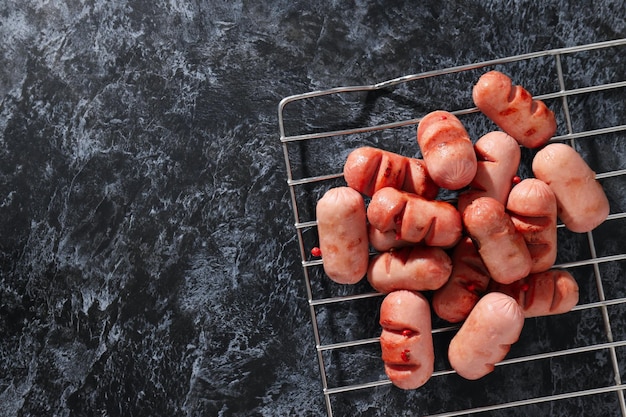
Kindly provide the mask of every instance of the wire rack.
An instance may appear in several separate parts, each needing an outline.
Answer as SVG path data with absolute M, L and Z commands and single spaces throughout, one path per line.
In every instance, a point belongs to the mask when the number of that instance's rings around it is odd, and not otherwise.
M 525 54 L 400 77 L 376 84 L 335 88 L 285 97 L 279 104 L 279 125 L 292 203 L 322 388 L 328 415 L 383 415 L 394 407 L 402 407 L 402 412 L 433 417 L 472 415 L 581 415 L 595 409 L 603 415 L 626 417 L 626 250 L 626 104 L 626 39 L 610 41 Z M 445 356 L 447 345 L 457 328 L 433 317 L 433 334 L 436 355 L 435 372 L 427 384 L 413 392 L 396 389 L 385 376 L 379 348 L 378 307 L 383 298 L 365 282 L 350 286 L 334 285 L 323 273 L 322 260 L 311 255 L 311 249 L 318 244 L 314 208 L 321 195 L 332 186 L 343 185 L 342 168 L 347 154 L 356 147 L 370 145 L 413 156 L 420 156 L 414 135 L 421 116 L 438 108 L 452 112 L 464 122 L 473 140 L 495 127 L 476 110 L 471 100 L 471 86 L 488 69 L 500 69 L 555 111 L 559 128 L 552 141 L 566 142 L 575 147 L 596 173 L 611 203 L 611 213 L 602 226 L 587 234 L 573 234 L 559 224 L 557 267 L 566 269 L 578 280 L 581 293 L 579 305 L 567 314 L 527 320 L 520 340 L 492 374 L 476 382 L 463 381 L 450 367 Z M 520 174 L 529 177 L 533 150 L 523 150 Z M 439 199 L 454 199 L 456 195 L 443 193 Z

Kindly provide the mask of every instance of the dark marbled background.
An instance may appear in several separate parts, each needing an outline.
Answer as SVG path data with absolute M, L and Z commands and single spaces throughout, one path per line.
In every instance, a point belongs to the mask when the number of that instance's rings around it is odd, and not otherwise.
M 180 416 L 325 415 L 324 406 L 278 130 L 277 103 L 287 95 L 336 86 L 371 83 L 403 75 L 538 50 L 626 37 L 624 1 L 565 1 L 371 2 L 96 0 L 38 1 L 4 0 L 0 5 L 0 416 Z M 389 386 L 337 406 L 337 415 L 413 415 L 407 399 L 420 411 L 416 398 L 427 403 L 450 400 L 413 394 L 390 400 Z M 600 415 L 618 415 L 611 398 L 597 402 Z M 561 415 L 564 409 L 548 407 L 543 415 Z

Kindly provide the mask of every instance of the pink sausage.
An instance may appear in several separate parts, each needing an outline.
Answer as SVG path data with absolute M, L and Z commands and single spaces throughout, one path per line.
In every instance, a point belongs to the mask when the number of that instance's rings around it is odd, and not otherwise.
M 415 243 L 423 243 L 429 246 L 452 247 L 461 237 L 462 227 L 460 215 L 454 206 L 447 202 L 427 200 L 420 196 L 396 190 L 390 187 L 385 187 L 374 194 L 367 208 L 367 217 L 371 225 L 382 232 L 395 231 L 397 239 Z
M 498 282 L 506 284 L 513 282 L 528 275 L 532 265 L 532 260 L 522 234 L 516 230 L 510 217 L 505 211 L 505 207 L 498 201 L 490 197 L 480 197 L 472 202 L 464 211 L 463 219 L 467 232 L 477 246 L 478 251 L 492 279 Z
M 497 291 L 508 295 L 515 299 L 522 308 L 526 318 L 553 315 L 569 312 L 579 302 L 579 288 L 577 282 L 567 271 L 555 269 L 551 269 L 540 273 L 532 274 L 523 279 L 507 285 L 500 284 L 492 282 L 488 291 Z
M 423 117 L 418 126 L 417 133 L 417 140 L 429 173 L 434 182 L 439 186 L 451 190 L 457 190 L 468 185 L 474 177 L 476 173 L 477 162 L 472 143 L 465 128 L 459 119 L 451 113 L 444 111 L 434 111 Z
M 580 233 L 591 231 L 601 224 L 609 216 L 610 208 L 607 197 L 601 185 L 595 178 L 595 174 L 576 150 L 566 144 L 554 143 L 548 145 L 537 153 L 532 161 L 532 169 L 535 177 L 545 182 L 551 189 L 556 196 L 558 216 L 566 227 L 573 232 Z
M 452 271 L 449 279 L 443 287 L 435 291 L 432 300 L 432 306 L 437 316 L 451 323 L 457 323 L 465 320 L 480 298 L 486 292 L 491 279 L 470 237 L 464 237 L 455 247 L 452 253 Z
M 404 390 L 415 389 L 425 384 L 433 374 L 434 368 L 434 352 L 430 308 L 428 302 L 424 296 L 417 292 L 405 290 L 390 292 L 384 299 L 380 308 L 380 324 L 382 328 L 380 342 L 385 370 L 386 374 L 394 385 Z
M 461 213 L 475 199 L 479 197 L 491 197 L 505 205 L 512 186 L 513 178 L 516 174 L 519 166 L 521 155 L 520 147 L 516 140 L 504 132 L 494 131 L 483 136 L 475 143 L 474 148 L 478 158 L 476 175 L 470 184 L 470 189 L 459 194 L 457 207 Z
M 479 109 L 483 113 L 503 130 L 514 138 L 522 145 L 529 148 L 536 148 L 545 144 L 556 132 L 556 120 L 553 112 L 540 100 L 534 100 L 529 92 L 520 86 L 513 86 L 510 78 L 501 72 L 491 71 L 482 75 L 473 89 L 472 94 L 474 102 Z
M 369 245 L 367 237 L 367 228 L 365 202 L 362 196 L 359 192 L 348 187 L 337 187 L 327 191 L 317 204 L 316 211 L 319 245 L 322 255 L 324 272 L 334 281 L 341 284 L 353 284 L 359 281 L 365 276 L 369 262 Z
M 510 296 L 496 292 L 486 294 L 480 299 L 450 343 L 448 351 L 448 358 L 452 367 L 461 377 L 471 380 L 480 379 L 494 370 L 495 364 L 503 360 L 510 350 L 510 346 L 518 340 L 524 324 L 524 313 L 518 303 Z
M 554 265 L 557 255 L 557 204 L 553 191 L 542 181 L 531 177 L 522 181 L 512 189 L 507 202 L 507 210 L 516 229 L 524 238 L 531 256 L 532 261 L 531 274 L 548 270 Z
M 367 278 L 371 286 L 380 293 L 387 293 L 402 289 L 417 291 L 435 290 L 444 285 L 450 276 L 452 265 L 450 258 L 443 249 L 435 247 L 419 246 L 411 246 L 383 253 L 374 257 L 370 262 L 367 274 Z
M 390 187 L 421 195 L 428 199 L 433 199 L 437 196 L 438 188 L 429 176 L 425 164 L 422 160 L 407 157 L 372 147 L 360 147 L 351 152 L 345 162 L 343 172 L 347 185 L 369 197 L 383 187 Z

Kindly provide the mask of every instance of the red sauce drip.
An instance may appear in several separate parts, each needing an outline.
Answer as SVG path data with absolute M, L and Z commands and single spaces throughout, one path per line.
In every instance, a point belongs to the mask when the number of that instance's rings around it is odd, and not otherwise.
M 315 247 L 311 249 L 311 255 L 315 257 L 320 257 L 321 255 L 321 251 L 319 247 Z
M 515 184 L 519 184 L 521 182 L 521 178 L 519 176 L 515 176 L 512 178 L 512 182 Z
M 401 332 L 402 336 L 409 337 L 411 336 L 413 332 L 409 329 L 406 329 Z
M 410 350 L 406 349 L 401 352 L 401 359 L 405 362 L 409 362 L 410 358 Z
M 521 285 L 520 289 L 525 292 L 529 290 L 529 284 L 527 283 L 525 283 Z

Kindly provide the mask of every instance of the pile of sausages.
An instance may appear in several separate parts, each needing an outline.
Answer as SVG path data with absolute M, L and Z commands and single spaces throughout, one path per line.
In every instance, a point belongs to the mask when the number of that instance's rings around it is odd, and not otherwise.
M 557 254 L 557 217 L 571 231 L 581 233 L 593 230 L 609 215 L 609 202 L 593 171 L 573 148 L 565 144 L 547 142 L 556 132 L 555 114 L 520 86 L 513 85 L 509 77 L 495 70 L 482 75 L 473 88 L 472 95 L 477 108 L 501 129 L 489 132 L 473 143 L 461 121 L 449 112 L 438 110 L 423 117 L 417 128 L 417 140 L 423 159 L 412 158 L 371 147 L 356 148 L 347 158 L 343 173 L 347 185 L 329 189 L 317 203 L 316 212 L 320 248 L 325 274 L 339 284 L 353 284 L 366 277 L 373 288 L 385 295 L 380 308 L 381 346 L 385 371 L 392 383 L 403 390 L 421 387 L 432 376 L 434 365 L 431 312 L 450 323 L 463 323 L 448 347 L 448 361 L 459 376 L 473 380 L 489 374 L 520 336 L 525 318 L 564 313 L 578 304 L 578 284 L 567 271 L 553 268 Z M 521 179 L 517 176 L 521 155 L 520 146 L 539 149 L 532 162 L 533 178 Z M 441 188 L 459 192 L 456 204 L 436 199 Z M 431 294 L 429 302 L 423 292 Z

